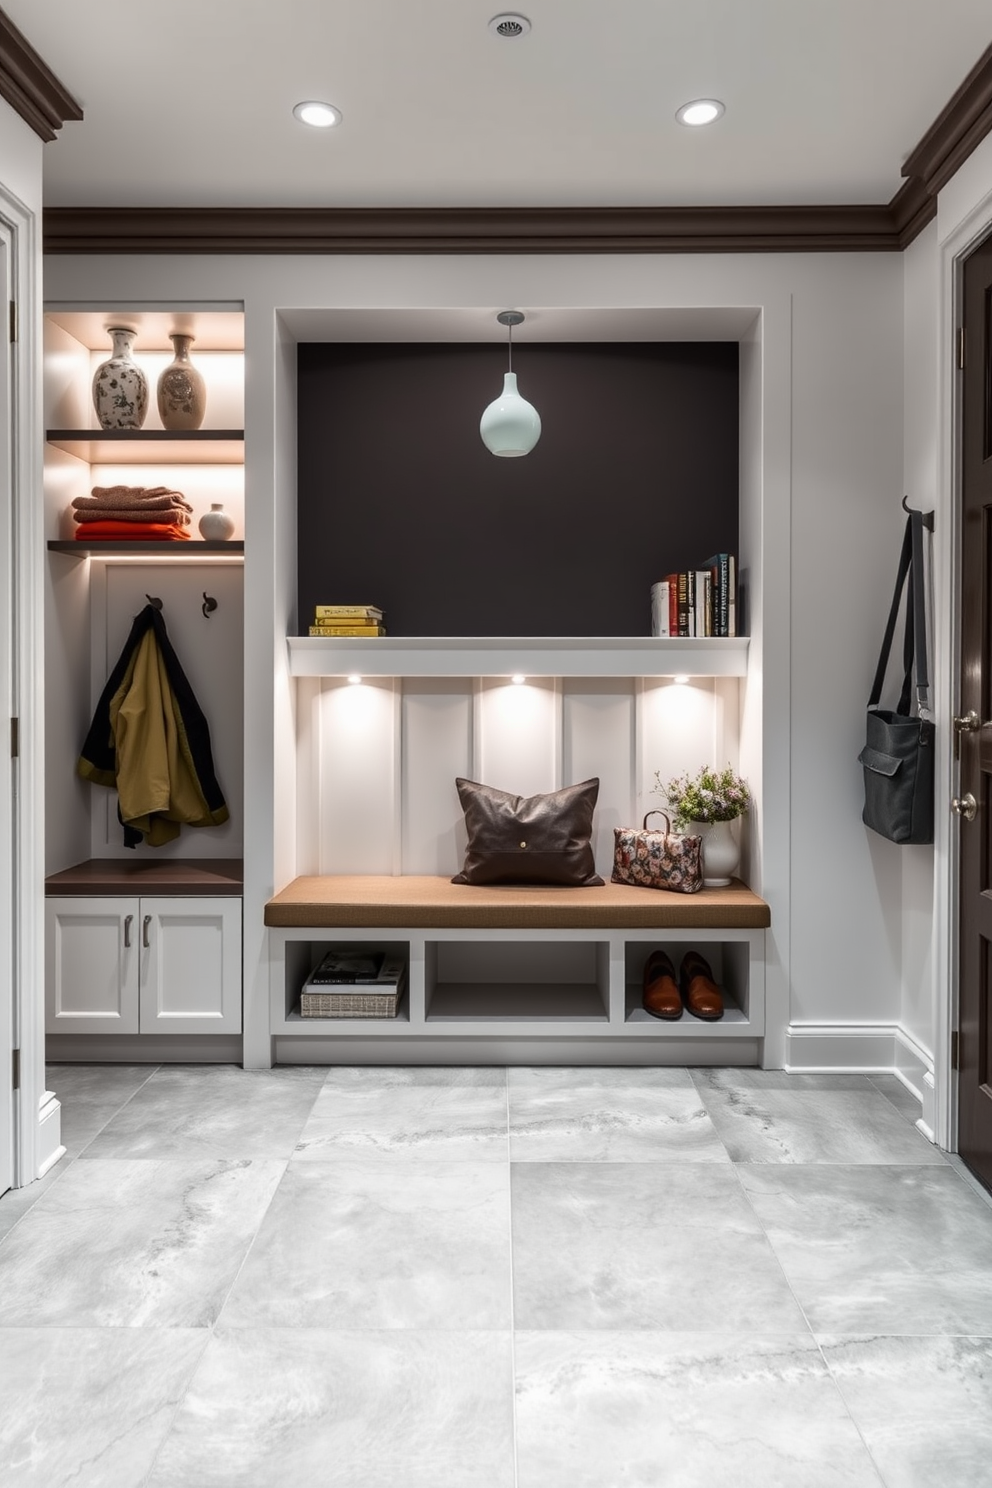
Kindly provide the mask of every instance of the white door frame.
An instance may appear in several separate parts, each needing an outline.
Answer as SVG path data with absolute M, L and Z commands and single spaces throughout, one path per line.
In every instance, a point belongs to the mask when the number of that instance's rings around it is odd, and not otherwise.
M 935 986 L 933 1040 L 935 1080 L 935 1136 L 939 1147 L 956 1152 L 958 1137 L 958 1080 L 951 1066 L 952 1033 L 957 1029 L 958 925 L 958 819 L 951 816 L 949 802 L 958 792 L 958 765 L 954 759 L 951 719 L 958 710 L 958 675 L 960 663 L 959 601 L 960 597 L 961 479 L 960 375 L 957 363 L 957 329 L 961 323 L 963 260 L 992 230 L 992 189 L 939 244 L 940 300 L 939 322 L 940 410 L 938 433 L 938 485 L 934 539 L 936 684 L 934 695 L 937 725 L 933 962 Z
M 3 888 L 8 895 L 11 938 L 13 1047 L 19 1051 L 20 1087 L 14 1094 L 14 1186 L 22 1186 L 41 1176 L 62 1154 L 59 1103 L 45 1085 L 44 1002 L 44 693 L 43 689 L 44 543 L 45 536 L 42 480 L 41 315 L 41 271 L 40 222 L 18 198 L 0 186 L 0 223 L 9 242 L 9 295 L 17 304 L 17 338 L 11 353 L 11 500 L 9 510 L 12 590 L 5 598 L 12 673 L 10 704 L 19 722 L 19 754 L 15 764 L 15 792 L 12 827 L 13 882 Z M 3 718 L 0 747 L 8 749 L 9 721 Z M 9 1086 L 9 1070 L 0 1068 L 0 1083 Z

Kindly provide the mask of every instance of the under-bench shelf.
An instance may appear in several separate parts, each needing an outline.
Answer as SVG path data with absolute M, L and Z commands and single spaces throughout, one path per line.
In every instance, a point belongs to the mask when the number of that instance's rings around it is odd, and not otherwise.
M 270 955 L 270 1026 L 277 1062 L 450 1062 L 455 1057 L 476 1063 L 756 1063 L 764 1029 L 765 929 L 771 921 L 768 905 L 743 885 L 686 896 L 610 884 L 588 889 L 474 887 L 425 876 L 330 876 L 296 878 L 265 905 Z M 395 1018 L 303 1019 L 299 1012 L 299 989 L 330 944 L 389 951 L 408 963 L 406 990 Z M 641 1006 L 643 967 L 652 949 L 665 947 L 677 966 L 688 949 L 703 951 L 724 994 L 725 1015 L 718 1023 L 703 1023 L 686 1013 L 675 1023 L 654 1019 Z

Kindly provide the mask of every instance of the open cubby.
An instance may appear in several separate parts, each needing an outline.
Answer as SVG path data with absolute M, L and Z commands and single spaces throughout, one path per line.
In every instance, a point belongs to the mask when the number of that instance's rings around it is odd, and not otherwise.
M 607 1023 L 609 1014 L 609 946 L 607 941 L 513 941 L 505 940 L 426 942 L 425 973 L 426 1019 L 427 1025 L 471 1019 L 519 1023 L 537 1019 Z

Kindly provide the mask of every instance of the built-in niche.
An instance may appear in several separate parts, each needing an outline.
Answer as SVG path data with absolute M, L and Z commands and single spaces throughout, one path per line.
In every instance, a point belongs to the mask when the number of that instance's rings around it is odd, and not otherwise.
M 540 411 L 544 431 L 536 448 L 523 459 L 498 459 L 483 446 L 478 429 L 481 412 L 501 391 L 507 351 L 495 344 L 301 343 L 298 352 L 298 615 L 304 634 L 317 602 L 379 604 L 393 635 L 646 635 L 650 628 L 650 585 L 668 572 L 698 567 L 712 552 L 738 550 L 739 422 L 739 350 L 737 342 L 515 344 L 513 360 L 521 391 Z

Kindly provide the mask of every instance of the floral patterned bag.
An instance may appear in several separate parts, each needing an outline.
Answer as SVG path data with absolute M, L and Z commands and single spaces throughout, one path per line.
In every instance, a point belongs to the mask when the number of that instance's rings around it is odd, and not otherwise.
M 694 893 L 702 889 L 701 837 L 671 833 L 669 816 L 662 810 L 647 812 L 641 828 L 615 828 L 614 863 L 611 882 L 684 893 Z M 647 825 L 650 815 L 662 815 L 666 830 L 648 830 Z

